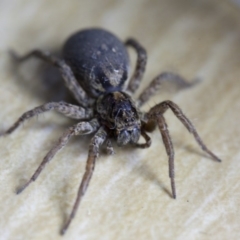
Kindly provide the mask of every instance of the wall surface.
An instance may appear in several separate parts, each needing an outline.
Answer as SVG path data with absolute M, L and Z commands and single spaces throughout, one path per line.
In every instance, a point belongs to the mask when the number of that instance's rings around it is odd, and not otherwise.
M 152 145 L 149 149 L 120 148 L 116 147 L 114 156 L 108 156 L 103 153 L 97 162 L 93 178 L 76 216 L 64 238 L 60 237 L 59 232 L 71 209 L 85 166 L 89 137 L 77 137 L 49 163 L 35 183 L 31 185 L 20 195 L 15 195 L 15 189 L 23 184 L 32 174 L 48 151 L 64 130 L 75 123 L 56 113 L 47 113 L 27 122 L 12 134 L 0 139 L 0 240 L 55 239 L 112 239 L 142 239 L 184 240 L 189 239 L 208 240 L 240 239 L 240 174 L 240 153 L 239 149 L 240 135 L 239 121 L 240 113 L 240 8 L 231 1 L 215 0 L 178 0 L 84 1 L 44 0 L 40 1 L 20 0 L 2 1 L 0 3 L 0 130 L 6 129 L 25 111 L 51 100 L 62 99 L 65 93 L 61 90 L 62 81 L 51 68 L 52 75 L 45 77 L 46 67 L 34 60 L 17 67 L 9 58 L 8 50 L 13 49 L 21 54 L 37 48 L 58 52 L 68 35 L 79 29 L 95 26 L 108 29 L 124 40 L 130 35 L 139 40 L 148 51 L 148 64 L 144 79 L 135 98 L 159 72 L 170 71 L 180 74 L 190 81 L 196 78 L 203 80 L 197 85 L 186 90 L 170 92 L 162 89 L 142 108 L 146 111 L 157 103 L 166 99 L 170 99 L 178 104 L 194 124 L 207 146 L 222 159 L 222 163 L 217 163 L 203 153 L 192 137 L 170 111 L 165 114 L 175 149 L 175 164 L 177 195 L 176 201 L 171 198 L 167 158 L 159 131 L 151 133 Z M 129 50 L 133 65 L 136 58 L 134 52 Z

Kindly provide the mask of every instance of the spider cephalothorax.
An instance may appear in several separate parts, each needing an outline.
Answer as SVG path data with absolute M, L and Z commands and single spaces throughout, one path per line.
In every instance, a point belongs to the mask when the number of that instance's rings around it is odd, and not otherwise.
M 124 92 L 117 91 L 119 92 L 113 92 L 107 93 L 99 97 L 97 103 L 97 111 L 99 115 L 99 120 L 102 124 L 106 126 L 110 134 L 116 138 L 119 145 L 125 145 L 128 143 L 137 143 L 139 139 L 141 134 L 141 129 L 140 131 L 141 125 L 140 116 L 137 108 L 135 104 L 132 100 L 130 96 Z
M 173 198 L 176 198 L 176 194 L 174 178 L 174 150 L 165 119 L 163 115 L 167 109 L 171 109 L 174 114 L 195 138 L 195 139 L 204 151 L 217 161 L 222 161 L 208 149 L 202 141 L 192 124 L 177 105 L 170 101 L 165 101 L 156 105 L 146 113 L 142 113 L 139 109 L 158 89 L 163 81 L 171 81 L 180 87 L 188 87 L 192 85 L 176 74 L 166 72 L 156 76 L 145 90 L 141 93 L 136 102 L 133 101 L 132 97 L 139 85 L 145 70 L 147 55 L 143 47 L 135 39 L 128 39 L 124 44 L 114 35 L 102 29 L 88 29 L 76 33 L 68 39 L 63 48 L 63 60 L 43 51 L 35 50 L 22 57 L 15 56 L 17 60 L 21 62 L 31 57 L 36 57 L 48 62 L 59 69 L 65 82 L 65 84 L 72 93 L 79 105 L 74 105 L 63 102 L 50 102 L 35 108 L 25 113 L 7 130 L 0 135 L 10 134 L 22 123 L 27 119 L 47 111 L 55 110 L 71 118 L 78 119 L 78 123 L 70 127 L 64 133 L 57 142 L 47 154 L 38 168 L 26 184 L 17 190 L 17 194 L 21 192 L 32 182 L 35 181 L 47 163 L 53 158 L 56 153 L 66 145 L 71 137 L 75 135 L 94 134 L 90 142 L 86 170 L 78 190 L 77 197 L 70 216 L 60 232 L 64 234 L 76 212 L 82 197 L 85 193 L 93 173 L 95 162 L 99 154 L 99 149 L 105 142 L 109 153 L 113 153 L 112 140 L 116 140 L 119 145 L 133 144 L 137 147 L 146 148 L 151 145 L 151 140 L 147 133 L 153 130 L 157 124 L 160 131 L 169 159 L 169 176 L 171 181 L 171 185 Z M 133 47 L 137 53 L 137 62 L 135 71 L 127 86 L 123 87 L 128 75 L 129 63 L 127 51 L 125 46 Z M 145 143 L 137 143 L 141 135 L 145 139 Z

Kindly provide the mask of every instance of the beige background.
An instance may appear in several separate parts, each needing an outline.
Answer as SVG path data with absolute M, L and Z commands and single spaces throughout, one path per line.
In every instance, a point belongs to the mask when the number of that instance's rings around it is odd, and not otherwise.
M 151 136 L 153 143 L 150 149 L 115 148 L 116 155 L 110 156 L 102 155 L 97 163 L 95 172 L 87 193 L 73 222 L 64 238 L 59 237 L 59 230 L 70 211 L 84 170 L 89 137 L 75 138 L 47 167 L 38 180 L 19 196 L 14 195 L 14 190 L 29 178 L 51 146 L 65 128 L 73 123 L 67 119 L 51 112 L 28 122 L 13 134 L 0 140 L 0 240 L 41 239 L 190 239 L 240 239 L 240 179 L 239 175 L 240 163 L 240 153 L 239 149 L 240 135 L 239 121 L 240 117 L 240 9 L 236 4 L 221 0 L 185 0 L 85 1 L 46 1 L 14 0 L 0 2 L 0 129 L 6 129 L 21 113 L 47 101 L 46 96 L 48 91 L 42 82 L 37 70 L 38 62 L 32 60 L 17 70 L 10 60 L 7 49 L 14 49 L 20 53 L 24 53 L 36 47 L 49 50 L 58 49 L 69 34 L 83 27 L 100 26 L 112 31 L 124 40 L 129 36 L 137 38 L 147 49 L 149 58 L 147 69 L 141 89 L 145 87 L 152 78 L 162 71 L 173 71 L 189 79 L 197 77 L 202 78 L 202 83 L 195 87 L 175 94 L 161 91 L 142 108 L 146 110 L 155 104 L 167 98 L 176 102 L 193 122 L 206 144 L 224 161 L 220 164 L 210 159 L 202 152 L 189 134 L 169 111 L 166 116 L 174 143 L 176 155 L 176 172 L 177 200 L 173 200 L 169 194 L 170 189 L 167 159 L 159 131 L 155 131 Z M 133 51 L 130 57 L 135 58 Z

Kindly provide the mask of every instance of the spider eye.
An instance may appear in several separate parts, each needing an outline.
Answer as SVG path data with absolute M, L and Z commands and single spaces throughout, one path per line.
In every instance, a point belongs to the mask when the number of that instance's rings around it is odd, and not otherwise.
M 121 131 L 117 138 L 117 144 L 120 145 L 125 145 L 130 141 L 131 137 L 128 131 L 126 130 L 122 130 L 124 131 Z

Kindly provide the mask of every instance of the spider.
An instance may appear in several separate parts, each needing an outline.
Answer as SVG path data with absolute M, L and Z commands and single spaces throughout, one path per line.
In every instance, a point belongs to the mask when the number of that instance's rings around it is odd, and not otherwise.
M 63 47 L 63 59 L 58 58 L 47 52 L 39 50 L 34 50 L 21 57 L 14 55 L 20 63 L 32 57 L 41 59 L 53 65 L 58 68 L 67 87 L 71 92 L 79 105 L 75 105 L 64 102 L 49 102 L 24 113 L 10 128 L 0 135 L 6 135 L 11 133 L 25 121 L 28 119 L 48 111 L 54 110 L 70 118 L 79 120 L 79 122 L 66 130 L 45 157 L 30 179 L 20 188 L 17 190 L 17 194 L 21 193 L 31 183 L 36 180 L 46 165 L 55 155 L 60 150 L 66 145 L 71 137 L 79 135 L 94 134 L 90 141 L 89 149 L 85 172 L 78 190 L 77 196 L 70 215 L 61 230 L 61 234 L 65 233 L 76 213 L 81 200 L 87 189 L 93 173 L 96 160 L 99 155 L 99 149 L 104 143 L 109 154 L 114 152 L 111 140 L 115 140 L 120 147 L 127 144 L 132 144 L 139 148 L 148 148 L 151 144 L 151 139 L 147 133 L 153 131 L 158 125 L 168 157 L 169 169 L 169 174 L 171 185 L 172 197 L 176 199 L 176 193 L 174 177 L 174 149 L 164 116 L 165 113 L 169 108 L 174 114 L 194 137 L 201 148 L 216 161 L 221 161 L 217 156 L 208 149 L 201 139 L 190 120 L 186 117 L 178 105 L 173 102 L 168 100 L 160 103 L 151 108 L 148 112 L 141 112 L 139 108 L 153 95 L 154 95 L 164 81 L 171 81 L 182 87 L 188 87 L 194 84 L 186 81 L 178 75 L 169 72 L 165 72 L 155 77 L 134 102 L 131 96 L 139 87 L 141 81 L 145 70 L 147 59 L 147 55 L 145 50 L 137 41 L 132 38 L 123 43 L 115 36 L 111 33 L 105 30 L 96 28 L 81 30 L 68 38 Z M 137 52 L 137 60 L 135 70 L 126 87 L 125 87 L 129 72 L 129 59 L 126 46 L 131 47 Z M 141 135 L 145 141 L 144 143 L 138 143 Z

